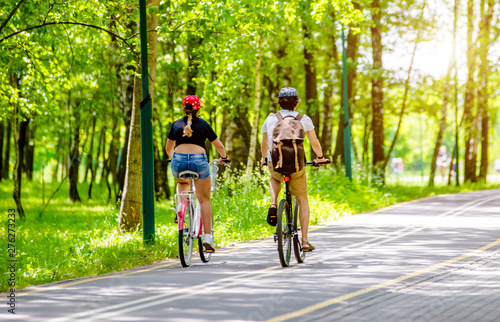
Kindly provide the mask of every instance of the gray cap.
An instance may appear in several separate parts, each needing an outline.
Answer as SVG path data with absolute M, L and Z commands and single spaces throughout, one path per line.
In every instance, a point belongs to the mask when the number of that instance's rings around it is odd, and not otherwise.
M 285 87 L 281 89 L 279 93 L 279 98 L 286 97 L 294 97 L 298 98 L 299 97 L 297 92 L 295 88 L 289 87 Z

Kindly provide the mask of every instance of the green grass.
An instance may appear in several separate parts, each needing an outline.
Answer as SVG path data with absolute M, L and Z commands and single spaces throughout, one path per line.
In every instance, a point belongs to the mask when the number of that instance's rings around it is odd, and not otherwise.
M 17 254 L 16 288 L 21 289 L 27 286 L 74 278 L 104 274 L 177 257 L 177 228 L 173 221 L 174 212 L 172 201 L 155 202 L 155 223 L 156 237 L 154 245 L 143 245 L 141 232 L 121 234 L 116 230 L 119 205 L 109 204 L 101 197 L 76 203 L 69 201 L 67 184 L 63 185 L 41 217 L 37 216 L 42 209 L 41 184 L 24 180 L 23 185 L 23 204 L 26 214 L 26 221 L 16 220 L 16 242 Z M 373 210 L 400 202 L 438 194 L 499 187 L 499 185 L 472 185 L 457 187 L 440 186 L 430 189 L 424 186 L 404 185 L 371 186 L 362 180 L 352 182 L 330 169 L 312 169 L 309 174 L 309 196 L 311 208 L 311 224 L 334 220 L 342 216 Z M 273 228 L 267 225 L 265 219 L 270 199 L 268 192 L 268 176 L 256 172 L 250 176 L 240 172 L 236 175 L 225 172 L 212 201 L 215 219 L 215 239 L 218 247 L 238 242 L 267 237 L 273 235 Z M 4 272 L 0 285 L 0 291 L 8 290 L 7 253 L 7 210 L 15 207 L 12 197 L 12 181 L 0 182 L 0 209 L 3 213 L 1 227 L 0 264 Z M 92 196 L 107 196 L 107 189 L 102 185 L 96 185 Z M 46 197 L 58 188 L 56 182 L 45 185 Z M 80 184 L 79 189 L 81 196 L 86 196 L 88 184 Z

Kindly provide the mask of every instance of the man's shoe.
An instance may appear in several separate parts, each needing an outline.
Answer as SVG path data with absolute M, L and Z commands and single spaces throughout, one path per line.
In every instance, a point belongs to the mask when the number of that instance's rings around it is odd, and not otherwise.
M 315 250 L 315 246 L 313 245 L 308 241 L 303 241 L 302 246 L 303 251 L 306 252 L 310 252 L 314 250 Z
M 214 252 L 215 250 L 215 246 L 213 240 L 213 236 L 210 234 L 204 234 L 203 239 L 203 246 L 204 246 L 206 251 L 209 252 Z
M 272 226 L 276 226 L 277 222 L 277 207 L 275 206 L 273 207 L 271 206 L 268 211 L 267 219 L 267 223 Z

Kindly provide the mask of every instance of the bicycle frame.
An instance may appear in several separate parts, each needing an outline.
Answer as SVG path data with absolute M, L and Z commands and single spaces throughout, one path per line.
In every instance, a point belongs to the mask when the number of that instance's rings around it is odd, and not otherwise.
M 290 262 L 291 246 L 292 242 L 296 259 L 298 263 L 302 263 L 305 259 L 305 252 L 299 239 L 299 229 L 298 225 L 300 224 L 297 199 L 293 200 L 289 185 L 291 179 L 289 174 L 284 174 L 285 188 L 285 196 L 279 203 L 277 214 L 278 223 L 277 224 L 275 238 L 275 242 L 278 242 L 278 251 L 281 264 L 284 267 L 288 267 Z M 314 162 L 306 162 L 306 165 L 317 166 L 321 165 Z M 321 164 L 326 164 L 330 162 L 326 162 Z
M 177 210 L 178 201 L 177 197 L 181 196 L 186 198 L 181 204 L 178 221 L 178 229 L 183 229 L 184 226 L 186 209 L 187 207 L 191 207 L 189 213 L 192 217 L 190 223 L 195 223 L 195 227 L 189 233 L 191 238 L 195 238 L 202 234 L 202 223 L 200 207 L 199 203 L 196 196 L 193 180 L 190 180 L 190 187 L 189 191 L 179 193 L 175 195 L 175 205 Z
M 293 229 L 292 218 L 292 196 L 290 190 L 289 191 L 290 178 L 287 174 L 284 178 L 285 184 L 285 198 L 288 206 L 286 210 L 287 220 L 288 224 L 287 226 L 287 230 L 289 234 L 292 234 Z
M 178 229 L 183 229 L 185 219 L 183 215 L 187 207 L 191 204 L 191 214 L 194 214 L 193 221 L 196 225 L 195 229 L 190 233 L 192 238 L 195 238 L 202 235 L 202 229 L 203 225 L 202 221 L 201 216 L 200 206 L 196 196 L 196 190 L 194 184 L 194 180 L 190 179 L 190 186 L 188 191 L 182 192 L 174 195 L 176 210 L 178 203 L 178 197 L 185 197 L 185 200 L 181 203 L 181 207 L 179 213 L 182 214 L 178 219 Z M 216 159 L 209 163 L 211 175 L 211 192 L 215 191 L 216 183 L 216 175 L 219 169 L 216 164 L 220 160 Z
M 179 253 L 181 262 L 184 267 L 188 267 L 190 264 L 194 240 L 198 238 L 198 246 L 201 260 L 204 262 L 209 262 L 213 250 L 207 250 L 202 246 L 203 228 L 203 222 L 201 216 L 201 207 L 196 195 L 196 191 L 194 182 L 198 176 L 196 173 L 189 171 L 180 172 L 181 177 L 189 180 L 189 190 L 175 194 L 175 207 L 179 210 L 177 214 L 179 237 Z M 215 191 L 215 178 L 218 171 L 218 166 L 216 165 L 219 161 L 217 158 L 209 163 L 211 176 L 211 191 Z M 211 228 L 213 236 L 213 219 Z

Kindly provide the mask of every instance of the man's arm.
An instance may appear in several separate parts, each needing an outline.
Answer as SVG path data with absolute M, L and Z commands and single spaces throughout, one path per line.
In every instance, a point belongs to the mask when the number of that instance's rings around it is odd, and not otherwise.
M 267 156 L 269 147 L 268 146 L 268 139 L 267 132 L 263 132 L 263 135 L 261 147 L 262 156 L 261 167 L 261 169 L 266 162 L 267 164 Z
M 322 149 L 319 141 L 314 130 L 313 130 L 306 132 L 308 138 L 311 144 L 311 146 L 317 157 L 315 161 L 317 163 L 322 163 L 326 161 L 324 157 Z

